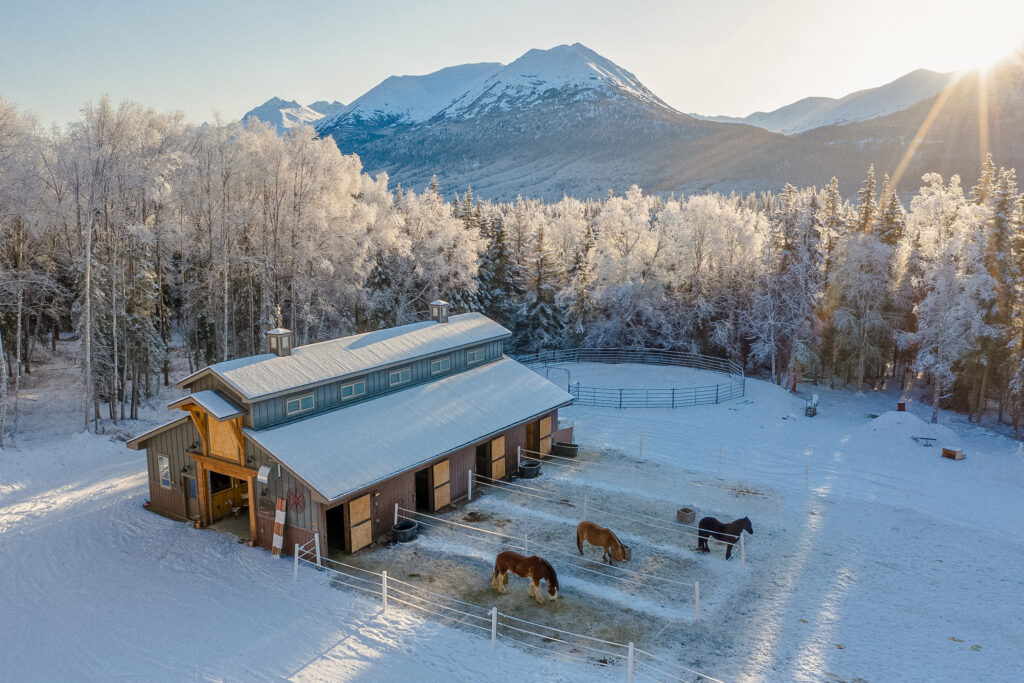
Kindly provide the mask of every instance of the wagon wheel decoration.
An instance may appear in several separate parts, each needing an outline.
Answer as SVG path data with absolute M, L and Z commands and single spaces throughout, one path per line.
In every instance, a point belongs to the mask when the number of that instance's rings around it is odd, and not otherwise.
M 306 502 L 304 492 L 296 487 L 289 490 L 286 495 L 286 499 L 290 508 L 297 513 L 300 513 L 304 511 Z

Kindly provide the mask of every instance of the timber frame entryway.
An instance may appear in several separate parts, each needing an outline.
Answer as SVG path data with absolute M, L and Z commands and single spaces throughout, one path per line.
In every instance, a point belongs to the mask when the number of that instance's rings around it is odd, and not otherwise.
M 205 527 L 213 523 L 214 512 L 209 483 L 209 473 L 213 472 L 245 481 L 247 494 L 250 540 L 255 540 L 257 536 L 255 496 L 255 481 L 257 474 L 256 470 L 245 466 L 224 461 L 219 458 L 207 456 L 196 453 L 189 453 L 195 464 L 200 516 L 199 525 Z
M 256 504 L 256 482 L 257 470 L 245 465 L 245 440 L 242 431 L 242 416 L 236 416 L 220 419 L 193 402 L 182 401 L 181 409 L 187 411 L 201 437 L 202 451 L 190 450 L 189 455 L 194 464 L 199 505 L 199 527 L 206 527 L 214 522 L 214 508 L 209 475 L 212 472 L 231 477 L 245 482 L 249 522 L 250 541 L 254 542 L 257 537 Z M 242 508 L 242 499 L 233 502 Z

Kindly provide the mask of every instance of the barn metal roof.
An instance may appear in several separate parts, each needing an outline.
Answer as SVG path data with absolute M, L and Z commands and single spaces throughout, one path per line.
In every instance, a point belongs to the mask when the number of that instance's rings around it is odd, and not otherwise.
M 127 447 L 134 450 L 140 450 L 145 447 L 145 443 L 159 434 L 183 424 L 191 419 L 190 415 L 186 415 L 154 428 L 129 440 L 126 444 Z
M 203 390 L 189 395 L 168 404 L 169 410 L 191 403 L 199 406 L 219 421 L 223 421 L 244 414 L 245 410 L 234 403 L 215 390 Z
M 244 429 L 246 436 L 263 447 L 328 500 L 334 500 L 468 445 L 571 402 L 573 397 L 559 387 L 513 360 L 505 358 L 480 367 L 351 406 L 276 427 L 260 430 Z
M 466 313 L 453 316 L 445 323 L 427 321 L 296 347 L 289 356 L 279 357 L 273 354 L 263 354 L 217 363 L 178 382 L 178 387 L 185 387 L 202 375 L 212 372 L 236 390 L 247 400 L 262 398 L 349 375 L 408 361 L 412 359 L 511 335 L 510 331 L 479 313 Z

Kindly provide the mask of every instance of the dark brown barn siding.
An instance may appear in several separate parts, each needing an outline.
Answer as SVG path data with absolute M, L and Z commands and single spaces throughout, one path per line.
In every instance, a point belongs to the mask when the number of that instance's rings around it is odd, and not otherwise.
M 262 465 L 270 465 L 271 473 L 267 484 L 255 483 L 256 510 L 258 521 L 262 518 L 269 519 L 272 532 L 276 501 L 282 497 L 286 499 L 286 525 L 311 532 L 314 520 L 319 520 L 319 504 L 313 497 L 312 491 L 283 466 L 278 476 L 277 463 L 268 452 L 250 440 L 246 439 L 247 466 L 258 470 Z M 297 497 L 302 499 L 302 510 L 297 509 L 292 501 Z

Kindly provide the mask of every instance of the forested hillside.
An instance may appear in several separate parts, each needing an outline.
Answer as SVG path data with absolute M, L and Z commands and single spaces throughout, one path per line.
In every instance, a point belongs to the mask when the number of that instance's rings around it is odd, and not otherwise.
M 787 186 L 778 194 L 654 197 L 637 188 L 597 201 L 520 199 L 512 203 L 476 202 L 469 188 L 432 188 L 417 194 L 362 173 L 360 161 L 303 125 L 281 136 L 265 123 L 189 126 L 178 116 L 101 100 L 64 129 L 43 130 L 12 104 L 0 101 L 0 323 L 3 369 L 0 421 L 15 429 L 19 381 L 59 332 L 81 335 L 81 364 L 90 396 L 83 399 L 83 420 L 131 418 L 158 382 L 168 382 L 168 345 L 182 345 L 192 367 L 266 351 L 265 331 L 281 322 L 302 344 L 426 318 L 426 303 L 441 296 L 457 310 L 481 310 L 513 331 L 517 352 L 564 346 L 643 346 L 690 350 L 730 357 L 792 389 L 803 375 L 855 387 L 909 381 L 917 372 L 933 385 L 932 398 L 979 417 L 986 400 L 1019 428 L 1024 414 L 1024 204 L 1013 173 L 988 162 L 979 180 L 925 175 L 909 206 L 868 168 L 856 202 L 843 201 L 837 181 L 823 176 L 819 189 Z

